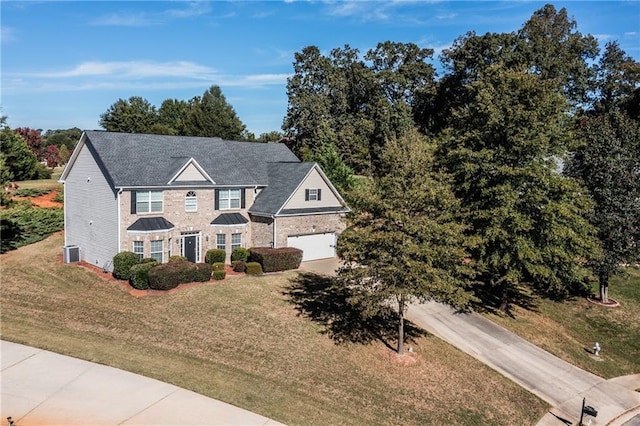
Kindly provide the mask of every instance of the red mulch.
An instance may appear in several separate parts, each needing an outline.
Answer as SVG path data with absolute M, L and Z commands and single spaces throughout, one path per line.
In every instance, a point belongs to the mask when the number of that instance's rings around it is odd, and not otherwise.
M 56 189 L 46 194 L 36 197 L 13 197 L 14 199 L 19 200 L 30 200 L 32 204 L 38 207 L 45 208 L 50 208 L 57 207 L 62 208 L 63 204 L 52 200 L 57 196 L 58 192 Z

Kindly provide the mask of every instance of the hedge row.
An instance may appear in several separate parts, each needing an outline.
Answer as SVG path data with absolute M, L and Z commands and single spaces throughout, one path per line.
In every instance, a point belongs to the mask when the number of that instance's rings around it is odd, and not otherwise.
M 168 290 L 177 287 L 179 284 L 191 282 L 205 282 L 211 280 L 212 270 L 212 266 L 207 263 L 194 263 L 186 261 L 182 261 L 178 260 L 173 262 L 158 265 L 150 270 L 148 274 L 149 288 L 159 290 Z
M 263 272 L 270 272 L 290 270 L 299 268 L 301 261 L 302 261 L 303 251 L 299 249 L 291 247 L 283 248 L 256 247 L 249 250 L 249 261 L 259 263 L 262 267 Z

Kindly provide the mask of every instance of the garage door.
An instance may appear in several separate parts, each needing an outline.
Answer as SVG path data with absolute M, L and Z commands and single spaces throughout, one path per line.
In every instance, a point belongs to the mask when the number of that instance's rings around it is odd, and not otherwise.
M 287 239 L 287 247 L 295 247 L 303 250 L 303 261 L 315 260 L 317 259 L 330 258 L 335 256 L 335 248 L 336 238 L 335 233 L 322 233 L 318 234 L 314 234 L 297 236 L 289 236 Z

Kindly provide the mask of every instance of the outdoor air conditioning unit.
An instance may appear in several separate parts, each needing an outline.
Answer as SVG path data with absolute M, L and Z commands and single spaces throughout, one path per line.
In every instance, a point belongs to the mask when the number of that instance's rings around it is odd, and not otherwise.
M 80 250 L 79 246 L 75 245 L 68 245 L 63 247 L 63 259 L 64 263 L 70 263 L 79 262 L 80 260 L 80 254 L 79 250 Z

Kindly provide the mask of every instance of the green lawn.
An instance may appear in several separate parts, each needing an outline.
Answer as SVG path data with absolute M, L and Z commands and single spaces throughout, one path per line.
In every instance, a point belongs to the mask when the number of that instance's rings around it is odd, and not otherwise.
M 190 286 L 165 294 L 134 297 L 121 285 L 76 265 L 62 265 L 60 258 L 63 241 L 59 233 L 47 239 L 0 256 L 2 271 L 1 304 L 2 338 L 109 365 L 159 379 L 242 407 L 288 424 L 310 425 L 314 424 L 501 425 L 534 425 L 548 409 L 545 403 L 474 359 L 429 334 L 414 338 L 414 354 L 399 359 L 369 330 L 345 330 L 343 319 L 349 317 L 337 294 L 326 289 L 321 278 L 292 272 L 255 277 L 229 278 L 223 281 Z M 365 343 L 350 343 L 358 337 L 369 336 Z M 341 333 L 336 333 L 337 323 L 342 324 Z M 336 343 L 339 334 L 345 343 Z
M 640 373 L 640 268 L 625 268 L 626 275 L 614 277 L 611 281 L 609 291 L 610 297 L 621 303 L 619 307 L 603 307 L 590 303 L 584 298 L 577 298 L 563 302 L 555 302 L 547 300 L 538 300 L 535 310 L 514 309 L 514 318 L 502 317 L 488 313 L 488 317 L 520 335 L 526 339 L 573 364 L 604 378 Z M 599 360 L 591 356 L 591 351 L 596 340 L 602 348 Z M 598 291 L 597 286 L 592 289 L 595 295 Z

